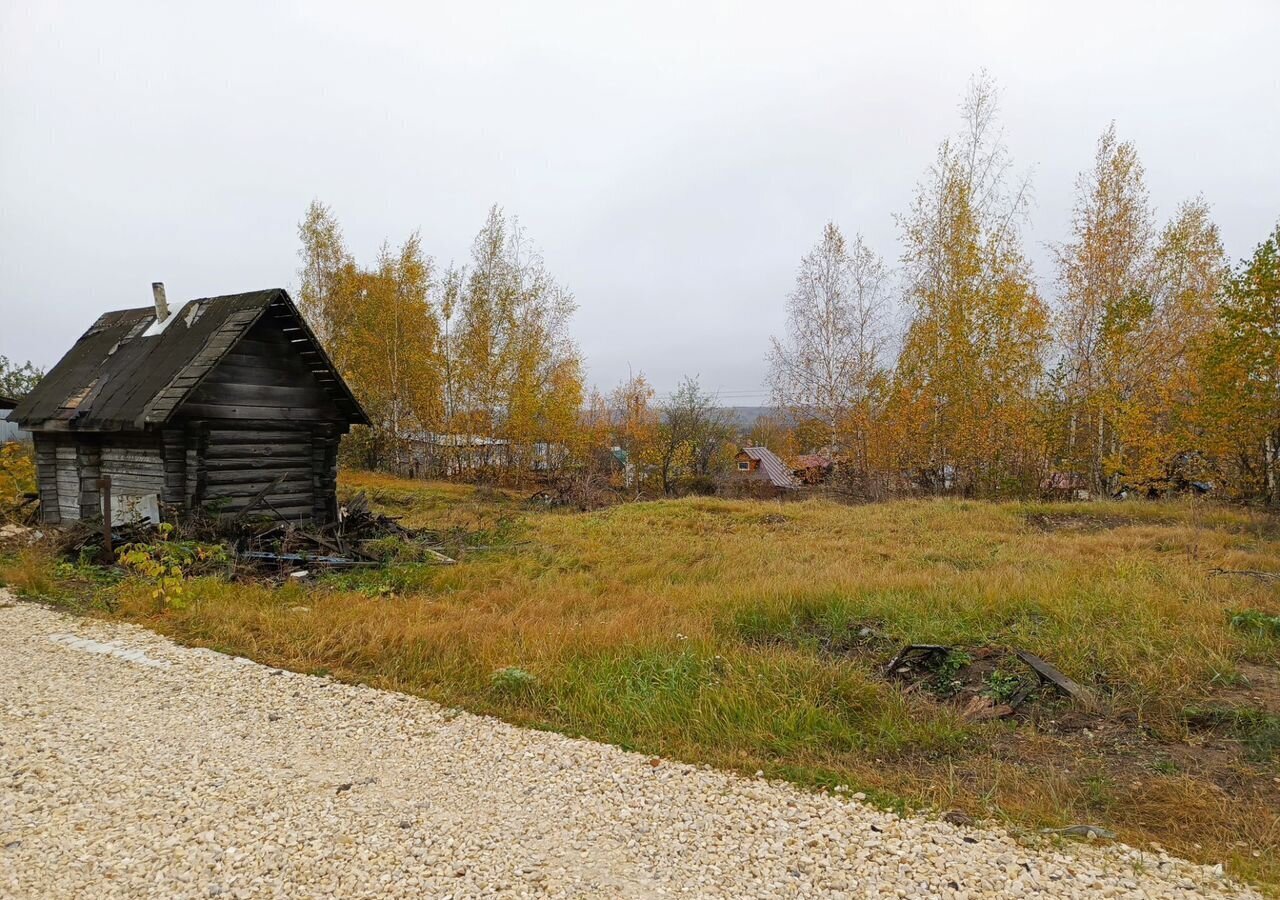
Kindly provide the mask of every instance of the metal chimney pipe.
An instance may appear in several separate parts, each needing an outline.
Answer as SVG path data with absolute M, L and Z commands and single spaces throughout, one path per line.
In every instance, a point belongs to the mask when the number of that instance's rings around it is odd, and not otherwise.
M 164 322 L 168 318 L 170 314 L 165 292 L 164 284 L 161 282 L 154 282 L 152 286 L 153 295 L 156 312 L 156 323 Z

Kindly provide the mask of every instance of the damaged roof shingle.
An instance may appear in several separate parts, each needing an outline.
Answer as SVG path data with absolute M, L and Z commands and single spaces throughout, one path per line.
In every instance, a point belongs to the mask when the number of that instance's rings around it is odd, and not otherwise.
M 334 401 L 352 423 L 368 423 L 362 410 L 284 290 L 274 289 L 189 301 L 156 334 L 145 334 L 156 321 L 154 306 L 104 313 L 16 408 L 11 418 L 30 429 L 70 428 L 82 431 L 134 430 L 166 423 L 194 387 L 269 309 L 296 318 L 319 360 L 333 375 Z

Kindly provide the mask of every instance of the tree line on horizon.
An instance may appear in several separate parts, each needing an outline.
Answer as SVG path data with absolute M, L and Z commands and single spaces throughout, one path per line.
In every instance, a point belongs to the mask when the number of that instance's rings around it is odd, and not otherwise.
M 1070 235 L 1053 246 L 1053 296 L 1040 289 L 1022 241 L 1030 206 L 1030 179 L 1018 176 L 999 129 L 997 86 L 983 73 L 972 80 L 961 107 L 962 128 L 941 143 L 907 210 L 896 218 L 901 243 L 894 267 L 856 232 L 851 239 L 833 221 L 801 260 L 786 305 L 786 328 L 767 348 L 768 384 L 774 411 L 744 434 L 694 376 L 661 400 L 641 371 L 606 392 L 586 389 L 582 355 L 568 332 L 576 298 L 550 272 L 517 219 L 491 207 L 464 264 L 438 267 L 414 232 L 399 247 L 384 242 L 371 266 L 353 258 L 333 210 L 314 200 L 300 223 L 299 306 L 373 421 L 343 440 L 346 463 L 416 475 L 522 479 L 532 471 L 590 473 L 642 494 L 710 491 L 728 470 L 739 441 L 766 446 L 788 459 L 815 453 L 833 461 L 832 487 L 866 499 L 931 492 L 1003 498 L 1037 494 L 1158 495 L 1211 483 L 1218 494 L 1280 505 L 1280 224 L 1238 265 L 1230 265 L 1206 200 L 1191 197 L 1160 222 L 1151 204 L 1137 150 L 1110 126 L 1100 135 L 1092 164 L 1079 175 Z M 25 394 L 41 371 L 0 358 L 0 393 Z
M 987 497 L 1027 496 L 1041 491 L 1158 494 L 1209 482 L 1234 497 L 1280 501 L 1280 225 L 1236 268 L 1229 264 L 1208 204 L 1200 196 L 1181 203 L 1166 222 L 1156 220 L 1136 149 L 1108 126 L 1098 141 L 1093 164 L 1079 175 L 1070 235 L 1053 248 L 1055 295 L 1043 296 L 1022 242 L 1030 205 L 1030 179 L 1017 177 L 998 125 L 998 90 L 985 74 L 973 78 L 961 107 L 962 128 L 941 144 L 907 211 L 896 218 L 902 241 L 895 269 L 857 233 L 851 239 L 833 222 L 801 261 L 786 306 L 786 329 L 768 347 L 768 383 L 777 416 L 763 418 L 746 438 L 789 457 L 817 452 L 833 459 L 839 485 L 868 498 L 922 492 Z M 332 211 L 315 201 L 303 221 L 300 304 L 376 424 L 351 439 L 351 456 L 369 466 L 464 475 L 476 441 L 490 442 L 475 473 L 518 475 L 529 470 L 592 467 L 616 448 L 624 453 L 637 489 L 666 493 L 708 488 L 727 465 L 739 436 L 727 415 L 693 377 L 661 401 L 641 372 L 605 393 L 585 388 L 581 354 L 567 332 L 575 298 L 551 276 L 519 224 L 495 205 L 477 236 L 467 265 L 438 269 L 413 234 L 397 249 L 385 244 L 371 268 L 353 261 Z
M 1184 202 L 1161 224 L 1151 207 L 1137 150 L 1108 127 L 1098 141 L 1093 165 L 1079 175 L 1070 236 L 1053 247 L 1056 297 L 1042 297 L 1022 244 L 1021 229 L 1027 218 L 1029 182 L 1012 177 L 1012 164 L 998 133 L 996 88 L 987 77 L 977 77 L 962 104 L 963 130 L 943 142 L 908 211 L 897 219 L 903 239 L 897 291 L 886 262 L 857 235 L 849 241 L 834 223 L 802 261 L 787 306 L 787 333 L 771 342 L 769 379 L 774 402 L 794 420 L 820 424 L 845 473 L 872 495 L 919 488 L 988 497 L 1025 495 L 1049 488 L 1066 493 L 1159 495 L 1192 485 L 1221 487 L 1232 496 L 1280 502 L 1280 225 L 1237 268 L 1230 267 L 1207 203 L 1200 196 Z M 897 301 L 906 320 L 896 358 L 890 358 L 889 310 Z

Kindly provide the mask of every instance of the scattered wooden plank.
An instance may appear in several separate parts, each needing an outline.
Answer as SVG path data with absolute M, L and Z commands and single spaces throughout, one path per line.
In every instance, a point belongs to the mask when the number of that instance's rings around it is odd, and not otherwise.
M 285 479 L 283 474 L 264 487 L 243 507 L 237 512 L 234 518 L 236 520 L 242 519 L 265 499 L 268 493 L 275 489 Z
M 1097 702 L 1097 698 L 1093 692 L 1069 677 L 1049 663 L 1027 651 L 1019 649 L 1015 651 L 1016 655 L 1036 672 L 1041 679 L 1055 686 L 1065 694 L 1087 705 L 1093 705 Z

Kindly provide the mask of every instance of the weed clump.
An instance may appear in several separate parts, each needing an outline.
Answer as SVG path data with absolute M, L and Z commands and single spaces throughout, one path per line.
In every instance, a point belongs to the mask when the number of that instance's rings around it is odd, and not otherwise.
M 739 610 L 733 617 L 732 630 L 746 644 L 757 647 L 784 646 L 836 655 L 862 654 L 879 652 L 887 646 L 880 623 L 863 618 L 849 603 L 839 600 L 825 601 L 801 601 L 796 603 L 754 606 Z
M 539 685 L 537 677 L 525 669 L 514 666 L 507 666 L 494 671 L 490 678 L 490 684 L 497 693 L 509 697 L 528 695 L 532 694 Z
M 1280 716 L 1262 709 L 1244 706 L 1191 706 L 1184 712 L 1188 726 L 1196 730 L 1220 730 L 1241 743 L 1255 762 L 1268 763 L 1280 756 Z
M 1270 615 L 1257 610 L 1246 610 L 1231 616 L 1231 626 L 1236 630 L 1257 636 L 1280 638 L 1280 615 Z

